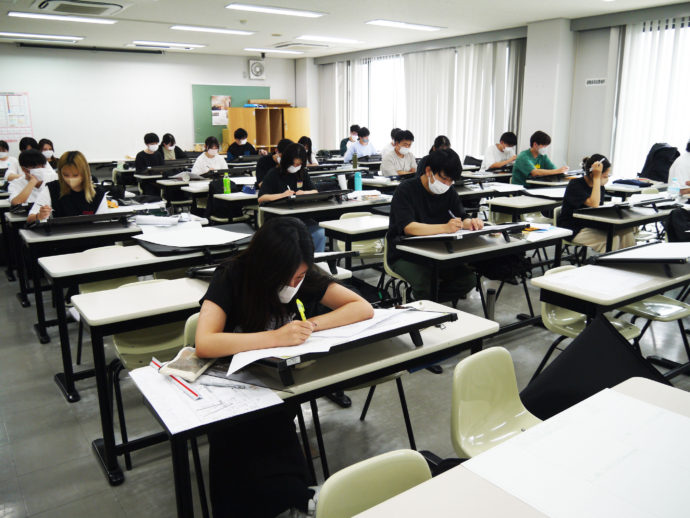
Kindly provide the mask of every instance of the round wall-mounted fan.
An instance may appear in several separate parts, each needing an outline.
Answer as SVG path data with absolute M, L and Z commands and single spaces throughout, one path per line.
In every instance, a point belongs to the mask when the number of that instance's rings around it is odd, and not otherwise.
M 249 60 L 249 79 L 265 79 L 265 66 L 263 61 L 257 60 Z

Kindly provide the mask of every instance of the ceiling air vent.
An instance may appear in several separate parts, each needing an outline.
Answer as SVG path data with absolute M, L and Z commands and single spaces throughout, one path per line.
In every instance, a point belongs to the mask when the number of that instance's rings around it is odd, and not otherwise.
M 118 13 L 130 5 L 125 3 L 102 2 L 85 0 L 35 0 L 31 5 L 32 9 L 39 10 L 43 12 L 57 14 L 76 15 L 109 16 Z

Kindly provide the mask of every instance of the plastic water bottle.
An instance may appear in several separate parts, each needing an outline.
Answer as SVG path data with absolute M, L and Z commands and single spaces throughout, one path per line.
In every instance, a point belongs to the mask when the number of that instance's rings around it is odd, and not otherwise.
M 677 178 L 673 177 L 669 185 L 667 190 L 667 194 L 668 198 L 673 199 L 677 201 L 681 199 L 680 190 L 680 185 Z
M 362 189 L 362 175 L 360 171 L 356 171 L 354 175 L 354 190 L 357 191 L 361 191 Z
M 230 194 L 231 192 L 231 181 L 229 177 L 227 172 L 226 172 L 223 177 L 223 190 L 224 194 Z
M 353 153 L 352 161 L 352 165 L 355 169 L 358 168 L 358 156 L 356 152 Z

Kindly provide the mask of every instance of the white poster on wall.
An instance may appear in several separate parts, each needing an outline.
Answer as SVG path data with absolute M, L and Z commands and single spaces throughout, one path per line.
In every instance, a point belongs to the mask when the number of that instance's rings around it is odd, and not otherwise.
M 231 104 L 231 96 L 223 95 L 213 95 L 211 98 L 212 122 L 212 126 L 227 126 L 228 122 L 228 114 L 227 110 Z
M 29 102 L 28 93 L 0 92 L 0 140 L 4 140 L 8 142 L 17 142 L 23 137 L 33 135 Z

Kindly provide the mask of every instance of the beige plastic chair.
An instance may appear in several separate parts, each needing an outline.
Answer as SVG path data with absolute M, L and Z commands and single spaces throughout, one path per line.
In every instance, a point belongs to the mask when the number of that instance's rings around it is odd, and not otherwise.
M 384 245 L 381 239 L 370 239 L 368 240 L 356 241 L 351 244 L 351 250 L 360 252 L 358 257 L 362 260 L 362 265 L 365 258 L 371 258 L 375 257 L 380 258 L 383 252 Z M 372 212 L 353 212 L 340 215 L 340 220 L 345 219 L 371 216 Z M 341 251 L 345 251 L 345 243 L 337 240 L 334 243 L 335 250 Z
M 588 247 L 575 243 L 567 238 L 562 240 L 564 246 L 568 247 L 572 247 L 574 250 L 572 257 L 575 258 L 576 262 L 578 266 L 584 263 L 587 255 Z M 554 212 L 553 220 L 552 222 L 553 226 L 558 226 L 557 221 L 561 211 L 562 207 L 555 207 Z
M 532 380 L 539 374 L 555 349 L 561 342 L 567 338 L 575 338 L 583 331 L 586 326 L 586 316 L 582 314 L 552 304 L 541 302 L 541 316 L 543 324 L 548 330 L 560 335 L 551 345 L 534 374 Z M 641 333 L 640 329 L 636 326 L 625 321 L 615 318 L 607 317 L 609 321 L 620 334 L 627 340 L 631 340 L 637 338 Z M 545 275 L 550 275 L 560 272 L 570 270 L 577 267 L 573 265 L 566 265 L 546 271 Z
M 384 243 L 383 258 L 384 273 L 392 278 L 385 284 L 385 275 L 382 274 L 377 287 L 379 290 L 386 293 L 389 287 L 393 287 L 394 298 L 402 304 L 407 303 L 407 292 L 409 288 L 409 283 L 401 276 L 394 271 L 388 262 L 388 257 L 387 253 L 388 249 L 388 243 L 387 236 L 383 239 Z M 404 288 L 401 292 L 401 287 Z
M 191 346 L 195 344 L 195 336 L 199 317 L 200 313 L 195 313 L 189 317 L 185 323 L 184 330 L 184 342 L 185 346 Z
M 459 362 L 454 371 L 451 416 L 451 438 L 456 454 L 462 458 L 473 457 L 541 422 L 524 407 L 519 396 L 513 363 L 509 352 L 501 347 L 492 347 L 470 356 Z
M 326 480 L 319 494 L 316 509 L 316 516 L 328 518 L 349 518 L 366 510 L 431 478 L 430 470 L 424 458 L 420 453 L 410 450 L 396 450 L 362 461 L 339 471 Z

